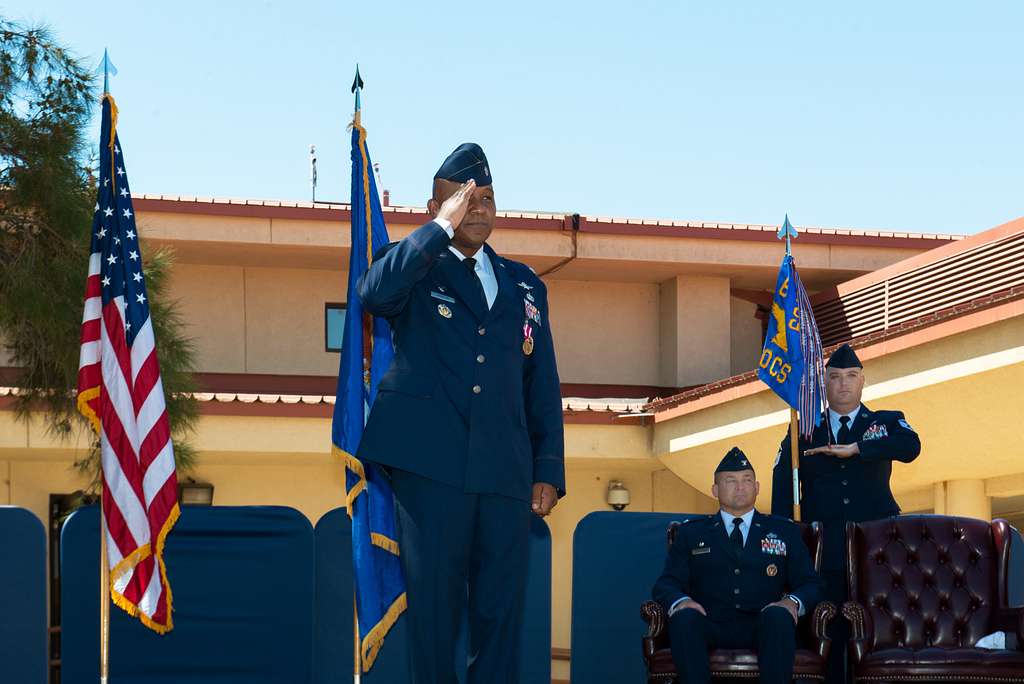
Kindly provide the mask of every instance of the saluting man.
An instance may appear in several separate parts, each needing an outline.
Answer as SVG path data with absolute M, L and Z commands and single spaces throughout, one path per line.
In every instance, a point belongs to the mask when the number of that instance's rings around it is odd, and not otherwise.
M 380 251 L 359 284 L 359 297 L 370 314 L 386 317 L 392 326 L 395 352 L 393 364 L 382 379 L 358 451 L 358 458 L 379 463 L 390 471 L 397 502 L 401 556 L 407 580 L 411 670 L 416 684 L 456 683 L 455 639 L 469 594 L 469 683 L 518 682 L 519 646 L 526 580 L 529 532 L 533 515 L 546 516 L 565 492 L 562 408 L 545 286 L 528 266 L 499 256 L 486 242 L 495 226 L 495 196 L 488 161 L 478 144 L 459 145 L 435 174 L 428 210 L 435 219 Z
M 823 584 L 815 569 L 798 527 L 788 519 L 760 514 L 754 507 L 759 488 L 752 465 L 740 449 L 733 447 L 716 468 L 712 493 L 720 502 L 720 513 L 691 519 L 678 528 L 665 567 L 653 590 L 653 598 L 667 610 L 672 654 L 681 682 L 688 684 L 708 684 L 710 680 L 709 650 L 717 648 L 756 648 L 762 684 L 791 684 L 794 663 L 797 619 L 813 610 L 823 593 Z
M 861 362 L 849 344 L 844 344 L 833 353 L 826 365 L 826 392 L 828 407 L 810 442 L 800 439 L 801 516 L 806 521 L 819 521 L 823 528 L 823 551 L 821 571 L 826 584 L 826 599 L 840 606 L 847 600 L 845 526 L 848 521 L 861 522 L 899 515 L 900 509 L 889 487 L 893 460 L 910 463 L 920 454 L 920 439 L 900 411 L 873 411 L 861 403 L 865 379 Z M 774 514 L 789 517 L 793 509 L 792 471 L 790 439 L 788 433 L 780 446 L 773 473 L 772 510 Z M 833 639 L 827 681 L 832 684 L 845 682 L 845 657 L 849 628 L 846 620 L 833 620 L 830 626 L 830 635 Z

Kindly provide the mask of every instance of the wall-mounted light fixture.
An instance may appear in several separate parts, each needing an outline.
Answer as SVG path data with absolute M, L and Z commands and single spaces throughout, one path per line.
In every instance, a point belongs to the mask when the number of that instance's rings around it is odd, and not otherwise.
M 183 505 L 201 505 L 210 506 L 213 502 L 214 487 L 211 483 L 205 482 L 197 482 L 191 477 L 185 482 L 179 482 L 178 488 L 179 492 L 179 503 Z
M 606 498 L 607 504 L 617 511 L 622 511 L 630 504 L 630 492 L 620 480 L 611 480 L 609 483 Z

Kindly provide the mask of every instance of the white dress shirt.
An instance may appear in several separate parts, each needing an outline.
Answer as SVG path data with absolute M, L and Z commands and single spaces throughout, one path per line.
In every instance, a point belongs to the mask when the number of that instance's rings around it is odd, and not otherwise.
M 845 414 L 840 414 L 829 408 L 828 411 L 832 438 L 837 439 L 838 437 L 838 433 L 842 425 L 840 418 L 845 415 L 850 419 L 848 423 L 849 429 L 852 429 L 853 422 L 855 421 L 860 409 L 859 404 L 852 412 Z
M 481 281 L 486 299 L 488 308 L 492 307 L 498 292 L 497 278 L 490 260 L 482 246 L 473 256 L 476 262 L 474 270 L 476 275 Z M 445 219 L 434 218 L 434 222 L 442 228 L 452 239 L 454 232 L 451 223 Z M 460 262 L 468 258 L 454 247 L 449 245 L 449 250 L 458 258 Z
M 742 522 L 739 526 L 742 535 L 744 547 L 745 546 L 752 521 L 754 509 L 752 509 L 741 516 L 736 516 L 727 513 L 723 510 L 719 511 L 726 528 L 726 535 L 731 535 L 733 528 L 733 520 L 737 517 L 741 518 Z

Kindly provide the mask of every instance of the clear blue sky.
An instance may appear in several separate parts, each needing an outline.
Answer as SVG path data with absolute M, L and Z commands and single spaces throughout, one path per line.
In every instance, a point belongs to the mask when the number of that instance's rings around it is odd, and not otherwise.
M 45 22 L 80 55 L 96 61 L 107 46 L 120 73 L 111 86 L 121 111 L 119 130 L 136 192 L 308 200 L 308 145 L 318 145 L 320 199 L 349 200 L 349 89 L 357 60 L 366 81 L 363 118 L 371 153 L 396 204 L 423 205 L 435 170 L 447 153 L 462 141 L 478 141 L 489 155 L 500 209 L 777 224 L 788 211 L 795 224 L 972 233 L 1024 214 L 1024 52 L 1019 48 L 1024 2 L 884 2 L 557 2 L 448 3 L 195 1 L 98 3 L 62 0 L 13 0 L 0 9 L 8 18 Z

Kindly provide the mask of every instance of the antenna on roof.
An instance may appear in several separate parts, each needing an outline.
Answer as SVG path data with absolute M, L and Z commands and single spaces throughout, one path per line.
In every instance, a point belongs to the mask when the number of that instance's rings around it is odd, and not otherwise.
M 310 145 L 310 180 L 312 195 L 312 202 L 316 203 L 317 172 L 317 161 L 315 145 Z
M 378 189 L 384 188 L 383 187 L 380 170 L 380 166 L 379 162 L 373 162 L 373 168 L 376 182 Z

